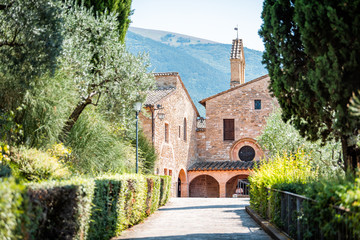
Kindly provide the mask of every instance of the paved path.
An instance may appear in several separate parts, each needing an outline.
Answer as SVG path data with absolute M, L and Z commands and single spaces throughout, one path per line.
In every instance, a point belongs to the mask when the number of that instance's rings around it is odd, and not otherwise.
M 138 239 L 161 240 L 167 239 L 174 240 L 190 239 L 193 240 L 224 239 L 253 239 L 260 240 L 271 239 L 251 218 L 245 211 L 245 206 L 249 204 L 249 199 L 233 198 L 172 198 L 167 205 L 161 208 L 142 223 L 131 228 L 123 232 L 121 236 L 113 239 Z

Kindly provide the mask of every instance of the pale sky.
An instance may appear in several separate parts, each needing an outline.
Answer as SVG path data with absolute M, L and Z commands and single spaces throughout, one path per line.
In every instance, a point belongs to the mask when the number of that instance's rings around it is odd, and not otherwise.
M 263 51 L 264 49 L 263 43 L 258 34 L 262 22 L 261 15 L 263 0 L 132 0 L 132 9 L 136 9 L 131 17 L 132 22 L 130 26 L 144 28 L 168 31 L 192 36 L 223 43 L 232 44 L 232 39 L 236 38 L 236 32 L 234 29 L 238 23 L 239 29 L 239 38 L 243 38 L 244 46 L 253 49 Z

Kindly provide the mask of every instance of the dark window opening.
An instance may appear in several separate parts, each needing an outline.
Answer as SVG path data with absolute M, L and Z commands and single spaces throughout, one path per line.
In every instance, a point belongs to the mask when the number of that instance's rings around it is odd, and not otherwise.
M 233 140 L 235 139 L 234 128 L 234 119 L 224 119 L 223 122 L 223 128 L 224 136 L 224 140 Z
M 187 121 L 185 117 L 184 119 L 184 141 L 188 140 L 187 139 Z
M 261 100 L 254 100 L 255 109 L 257 109 L 255 110 L 261 109 Z
M 169 141 L 169 126 L 166 122 L 165 124 L 165 142 L 168 143 Z
M 250 146 L 243 146 L 239 151 L 238 155 L 239 155 L 240 160 L 245 161 L 252 161 L 254 159 L 255 155 L 255 150 Z

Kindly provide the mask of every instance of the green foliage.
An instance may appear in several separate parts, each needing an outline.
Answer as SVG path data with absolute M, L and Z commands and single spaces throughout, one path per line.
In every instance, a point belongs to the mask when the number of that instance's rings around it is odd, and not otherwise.
M 114 236 L 119 235 L 121 231 L 141 221 L 153 212 L 159 207 L 160 187 L 160 176 L 126 175 L 113 175 L 111 176 L 105 176 L 95 179 L 96 188 L 94 197 L 91 221 L 89 231 L 89 239 L 109 239 Z
M 152 144 L 151 143 L 146 137 L 143 131 L 139 131 L 139 137 L 138 141 L 139 147 L 139 163 L 140 161 L 141 172 L 145 173 L 146 174 L 153 174 L 154 172 L 154 168 L 157 157 L 156 151 Z M 136 140 L 132 143 L 136 144 Z
M 65 4 L 62 16 L 64 19 L 64 39 L 62 59 L 62 71 L 74 73 L 73 78 L 74 86 L 79 92 L 78 105 L 74 108 L 67 124 L 70 129 L 77 120 L 83 109 L 90 104 L 99 105 L 103 113 L 111 121 L 117 122 L 126 129 L 133 120 L 133 113 L 132 106 L 135 101 L 144 99 L 143 93 L 154 85 L 154 79 L 153 75 L 147 72 L 147 62 L 145 56 L 135 56 L 131 54 L 126 50 L 124 45 L 119 41 L 119 34 L 116 30 L 119 24 L 114 14 L 106 14 L 95 17 L 85 7 L 74 5 L 69 10 Z M 65 131 L 65 135 L 69 132 Z
M 171 186 L 171 176 L 161 176 L 160 191 L 160 196 L 159 205 L 162 206 L 166 204 L 170 196 Z
M 84 0 L 86 1 L 80 0 L 76 0 L 80 3 L 83 3 L 87 8 L 91 8 L 93 11 L 95 16 L 101 14 L 116 13 L 118 23 L 119 39 L 123 44 L 124 42 L 125 36 L 129 26 L 130 22 L 131 22 L 130 17 L 132 15 L 131 6 L 132 0 Z
M 319 141 L 314 142 L 308 141 L 300 135 L 291 123 L 284 123 L 281 117 L 281 109 L 276 109 L 267 119 L 267 123 L 265 128 L 257 140 L 263 148 L 269 150 L 271 157 L 278 153 L 283 152 L 290 154 L 296 153 L 300 149 L 307 155 L 312 165 L 318 169 L 321 175 L 329 176 L 335 174 L 333 173 L 342 174 L 341 169 L 338 163 L 339 159 L 341 159 L 341 147 L 339 142 L 329 141 L 324 145 Z
M 160 200 L 161 182 L 161 178 L 157 176 L 146 175 L 147 180 L 147 184 L 148 188 L 147 194 L 146 205 L 146 211 L 145 211 L 147 215 L 148 216 L 154 212 L 158 209 Z M 171 180 L 170 182 L 167 184 L 171 184 Z
M 123 230 L 141 221 L 159 207 L 160 191 L 160 176 L 128 175 L 112 175 L 95 178 L 75 178 L 64 181 L 50 181 L 38 183 L 32 183 L 25 185 L 15 183 L 14 179 L 0 179 L 0 239 L 109 239 L 117 235 Z M 166 181 L 167 186 L 163 186 L 163 189 L 170 189 L 170 181 Z
M 352 114 L 352 115 L 360 117 L 360 89 L 358 92 L 358 96 L 353 93 L 351 100 L 350 98 L 350 103 L 349 108 Z
M 18 225 L 20 216 L 24 213 L 21 207 L 23 200 L 22 194 L 24 191 L 24 186 L 16 184 L 15 180 L 12 178 L 6 179 L 0 178 L 0 239 L 10 239 L 8 240 L 16 239 L 20 239 L 20 236 L 18 236 Z
M 81 116 L 70 132 L 66 145 L 72 149 L 72 165 L 75 171 L 79 173 L 86 174 L 95 175 L 108 172 L 117 173 L 121 173 L 131 169 L 135 169 L 135 152 L 133 147 L 120 136 L 116 134 L 111 124 L 93 108 L 88 108 Z
M 283 153 L 282 155 L 278 154 L 267 160 L 262 160 L 249 177 L 250 185 L 250 194 L 251 198 L 250 201 L 251 207 L 265 217 L 267 212 L 268 190 L 265 188 L 272 188 L 281 184 L 294 185 L 293 190 L 296 189 L 295 185 L 302 185 L 314 180 L 317 179 L 317 169 L 314 169 L 306 155 L 301 151 L 299 151 L 295 154 L 291 154 Z
M 8 1 L 0 0 L 0 79 L 0 108 L 6 112 L 15 110 L 21 103 L 23 95 L 34 77 L 40 75 L 49 70 L 54 70 L 56 66 L 56 59 L 60 52 L 60 48 L 62 43 L 61 30 L 61 19 L 58 18 L 59 11 L 59 7 L 56 1 L 48 0 L 20 0 Z
M 30 149 L 23 147 L 14 150 L 11 156 L 8 160 L 4 160 L 3 164 L 11 166 L 11 174 L 16 177 L 26 181 L 38 181 L 46 179 L 62 179 L 70 177 L 71 173 L 65 163 L 65 162 L 60 159 L 56 156 L 52 156 L 48 153 L 37 149 Z
M 360 230 L 359 226 L 360 222 L 360 176 L 355 177 L 351 175 L 339 177 L 335 176 L 331 178 L 324 179 L 310 184 L 306 187 L 306 195 L 316 202 L 309 202 L 305 205 L 304 214 L 304 222 L 310 226 L 318 226 L 326 239 L 337 239 L 339 230 L 346 226 L 348 233 L 351 237 L 351 239 L 359 239 L 360 235 Z M 308 228 L 306 235 L 306 239 L 313 239 L 316 234 L 313 228 Z M 331 206 L 339 206 L 351 212 L 352 213 L 344 213 L 344 211 L 337 211 Z
M 59 141 L 58 137 L 71 112 L 75 108 L 79 96 L 77 91 L 73 84 L 72 75 L 68 72 L 57 70 L 54 75 L 46 74 L 39 78 L 33 80 L 31 84 L 32 89 L 28 91 L 24 99 L 21 112 L 18 115 L 23 126 L 23 142 L 28 146 L 40 148 L 47 148 Z
M 360 158 L 360 149 L 356 144 L 356 140 L 360 126 L 360 119 L 351 115 L 347 106 L 353 92 L 360 90 L 359 71 L 360 43 L 357 37 L 360 26 L 360 1 L 325 1 L 287 0 L 283 1 L 265 0 L 262 15 L 264 22 L 259 33 L 264 39 L 266 51 L 263 56 L 263 61 L 266 65 L 271 78 L 270 87 L 271 92 L 276 96 L 283 111 L 282 117 L 285 121 L 290 120 L 296 128 L 300 130 L 300 134 L 311 140 L 335 138 L 342 140 L 345 167 L 354 169 Z
M 24 236 L 30 235 L 30 239 L 86 239 L 89 223 L 91 208 L 91 203 L 94 191 L 94 181 L 91 179 L 86 179 L 76 178 L 74 179 L 60 182 L 56 181 L 45 182 L 38 184 L 29 184 L 27 193 L 29 199 L 29 203 L 26 207 L 28 212 L 27 213 L 30 221 L 28 228 L 24 232 Z

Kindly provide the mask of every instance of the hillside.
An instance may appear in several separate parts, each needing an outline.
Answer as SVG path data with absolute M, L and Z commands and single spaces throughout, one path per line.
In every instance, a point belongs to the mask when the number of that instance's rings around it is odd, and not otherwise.
M 179 72 L 181 77 L 201 115 L 205 116 L 205 110 L 203 106 L 197 103 L 202 99 L 228 89 L 230 81 L 230 56 L 231 44 L 223 44 L 180 34 L 161 31 L 137 28 L 129 28 L 126 38 L 126 44 L 129 50 L 133 53 L 145 52 L 149 54 L 150 59 L 154 72 Z M 268 73 L 261 63 L 262 56 L 262 52 L 246 48 L 244 48 L 246 62 L 245 79 L 248 81 Z

